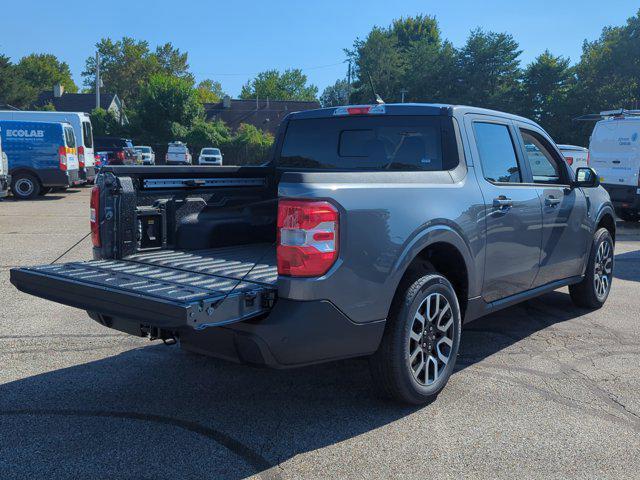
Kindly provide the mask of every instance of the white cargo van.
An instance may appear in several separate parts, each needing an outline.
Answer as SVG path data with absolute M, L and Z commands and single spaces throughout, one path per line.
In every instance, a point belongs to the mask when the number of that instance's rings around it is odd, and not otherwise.
M 30 111 L 22 111 L 0 110 L 0 120 L 31 121 L 68 123 L 72 126 L 76 137 L 80 179 L 90 183 L 94 181 L 96 173 L 93 143 L 93 137 L 92 128 L 89 115 L 83 112 Z
M 603 119 L 597 122 L 592 133 L 589 148 L 589 164 L 597 173 L 603 186 L 609 193 L 617 213 L 623 220 L 634 221 L 640 219 L 640 111 L 617 110 L 604 112 L 600 114 Z

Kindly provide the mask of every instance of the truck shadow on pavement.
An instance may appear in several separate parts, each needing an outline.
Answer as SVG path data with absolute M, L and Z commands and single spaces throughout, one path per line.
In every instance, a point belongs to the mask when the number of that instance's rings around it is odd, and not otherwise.
M 372 389 L 366 359 L 357 359 L 284 371 L 247 367 L 186 353 L 175 347 L 153 345 L 132 349 L 108 358 L 61 369 L 0 385 L 0 470 L 3 479 L 14 477 L 81 478 L 241 478 L 255 474 L 265 478 L 279 478 L 278 464 L 301 453 L 315 450 L 354 438 L 412 414 L 420 408 L 403 406 L 377 399 Z M 579 316 L 584 312 L 573 308 L 567 293 L 554 292 L 538 299 L 497 313 L 471 323 L 465 328 L 456 372 L 447 388 L 457 396 L 456 377 L 461 371 L 547 327 Z M 88 349 L 99 355 L 99 347 L 115 348 L 128 337 L 96 337 L 92 346 L 86 342 L 75 342 L 77 350 L 65 348 L 64 353 L 33 350 L 17 353 L 29 356 L 42 354 L 71 359 Z M 452 402 L 447 393 L 442 393 L 441 401 Z M 439 408 L 438 401 L 425 408 Z
M 640 250 L 636 250 L 630 252 L 615 254 L 614 278 L 630 281 L 640 282 Z

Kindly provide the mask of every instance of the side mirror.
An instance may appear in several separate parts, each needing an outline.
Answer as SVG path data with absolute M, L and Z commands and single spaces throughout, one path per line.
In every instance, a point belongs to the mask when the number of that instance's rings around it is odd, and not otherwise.
M 600 186 L 600 181 L 599 177 L 596 172 L 592 168 L 588 167 L 579 167 L 576 172 L 575 180 L 573 184 L 574 187 L 589 188 L 594 188 Z

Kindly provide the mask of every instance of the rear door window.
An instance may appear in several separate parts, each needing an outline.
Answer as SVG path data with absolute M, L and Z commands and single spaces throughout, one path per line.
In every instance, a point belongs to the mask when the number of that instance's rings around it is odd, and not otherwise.
M 88 148 L 93 148 L 93 144 L 92 127 L 90 122 L 82 122 L 82 126 L 83 142 L 85 147 Z
M 522 177 L 516 154 L 514 143 L 508 126 L 503 124 L 483 122 L 475 122 L 474 125 L 477 147 L 479 152 L 484 177 L 491 182 L 500 183 L 522 183 Z
M 455 169 L 459 162 L 451 118 L 436 116 L 384 116 L 359 116 L 293 120 L 289 122 L 277 162 L 279 167 L 320 170 L 362 170 L 435 171 Z
M 67 147 L 72 148 L 76 148 L 76 141 L 74 132 L 72 127 L 68 126 L 65 126 L 64 128 L 65 142 Z

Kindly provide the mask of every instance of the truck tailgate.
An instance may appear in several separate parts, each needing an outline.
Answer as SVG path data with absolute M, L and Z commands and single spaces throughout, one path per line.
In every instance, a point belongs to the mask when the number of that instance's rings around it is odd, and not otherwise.
M 130 319 L 146 325 L 169 329 L 188 327 L 197 329 L 241 321 L 268 312 L 275 300 L 277 275 L 274 246 L 269 243 L 195 251 L 162 250 L 136 254 L 121 260 L 99 260 L 37 266 L 12 269 L 10 273 L 11 282 L 21 291 L 71 306 L 103 314 Z

